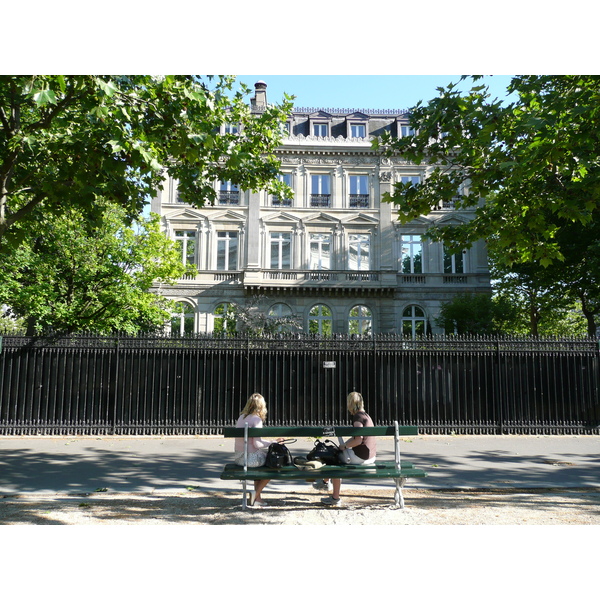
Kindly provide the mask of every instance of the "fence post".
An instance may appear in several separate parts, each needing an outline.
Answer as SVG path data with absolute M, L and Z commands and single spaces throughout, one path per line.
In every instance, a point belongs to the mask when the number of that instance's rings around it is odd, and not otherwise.
M 502 396 L 502 382 L 501 375 L 502 371 L 501 364 L 500 343 L 498 338 L 495 343 L 496 347 L 496 358 L 497 366 L 496 370 L 497 380 L 496 390 L 497 394 L 498 416 L 498 428 L 500 435 L 504 434 L 504 402 Z
M 114 394 L 113 401 L 114 403 L 112 419 L 112 434 L 115 435 L 116 433 L 117 408 L 118 398 L 119 378 L 120 374 L 119 370 L 120 364 L 119 339 L 117 336 L 116 340 L 115 353 L 115 373 Z

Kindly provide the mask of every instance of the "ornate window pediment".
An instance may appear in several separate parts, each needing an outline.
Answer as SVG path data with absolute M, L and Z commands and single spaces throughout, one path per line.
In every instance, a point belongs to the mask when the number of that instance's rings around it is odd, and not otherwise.
M 306 224 L 321 224 L 338 225 L 340 222 L 340 220 L 326 213 L 316 213 L 302 220 Z
M 345 225 L 367 225 L 371 226 L 379 224 L 379 220 L 369 215 L 358 213 L 342 219 L 341 222 Z
M 295 216 L 288 213 L 283 212 L 279 212 L 266 216 L 262 219 L 263 223 L 283 223 L 296 224 L 300 223 L 301 219 Z
M 243 223 L 246 221 L 245 215 L 240 214 L 233 211 L 225 211 L 212 215 L 211 216 L 211 222 L 220 221 L 224 221 L 231 222 L 233 221 Z

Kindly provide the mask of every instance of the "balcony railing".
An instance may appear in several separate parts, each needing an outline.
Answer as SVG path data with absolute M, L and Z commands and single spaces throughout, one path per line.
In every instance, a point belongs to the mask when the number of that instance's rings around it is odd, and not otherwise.
M 179 281 L 184 282 L 194 282 L 203 285 L 213 285 L 219 282 L 224 282 L 240 284 L 242 281 L 242 271 L 231 271 L 199 271 L 194 274 L 181 277 Z
M 290 198 L 284 198 L 276 197 L 274 196 L 272 200 L 272 206 L 282 207 L 290 207 L 292 204 L 292 199 Z
M 298 287 L 298 288 L 315 286 L 325 288 L 329 287 L 333 288 L 346 287 L 357 289 L 362 287 L 373 288 L 391 287 L 396 285 L 396 274 L 392 272 L 368 271 L 326 270 L 288 270 L 269 269 L 252 272 L 245 272 L 244 277 L 244 285 L 261 285 L 283 287 Z
M 221 190 L 219 193 L 219 204 L 224 205 L 239 205 L 239 199 L 240 195 L 239 191 L 235 190 L 227 191 Z
M 350 194 L 349 201 L 349 208 L 369 208 L 369 194 Z
M 415 285 L 432 287 L 441 286 L 479 286 L 483 285 L 486 286 L 489 282 L 488 278 L 476 273 L 467 273 L 463 274 L 457 273 L 452 274 L 440 273 L 416 274 L 402 273 L 398 273 L 398 285 Z
M 206 286 L 219 285 L 243 285 L 247 287 L 265 287 L 288 288 L 351 289 L 356 290 L 395 289 L 406 286 L 414 286 L 430 288 L 439 288 L 451 286 L 467 286 L 471 288 L 479 287 L 488 288 L 489 278 L 477 273 L 459 274 L 430 273 L 422 274 L 398 273 L 394 271 L 305 270 L 259 269 L 255 270 L 217 271 L 199 271 L 194 275 L 184 276 L 178 281 L 182 284 Z
M 331 194 L 311 194 L 311 207 L 327 208 L 330 207 L 330 202 Z

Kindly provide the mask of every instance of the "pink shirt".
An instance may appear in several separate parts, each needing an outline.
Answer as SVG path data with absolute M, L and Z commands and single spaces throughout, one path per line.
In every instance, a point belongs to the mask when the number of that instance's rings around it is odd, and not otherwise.
M 241 414 L 236 423 L 236 427 L 244 428 L 246 421 L 250 427 L 263 427 L 263 420 L 257 415 L 252 414 L 247 416 Z M 248 437 L 248 453 L 252 453 L 257 451 L 262 448 L 268 447 L 273 442 L 266 441 L 259 437 Z M 239 438 L 235 438 L 235 447 L 234 449 L 235 453 L 244 453 L 244 437 Z

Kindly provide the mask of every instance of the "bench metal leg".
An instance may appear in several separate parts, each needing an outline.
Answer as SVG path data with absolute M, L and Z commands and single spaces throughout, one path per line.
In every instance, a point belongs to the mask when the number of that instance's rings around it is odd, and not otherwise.
M 242 508 L 244 511 L 247 507 L 247 484 L 246 480 L 242 480 L 243 486 L 243 493 Z
M 396 485 L 395 496 L 395 501 L 396 505 L 402 509 L 404 509 L 404 500 L 402 492 L 402 488 L 407 478 L 396 478 L 395 481 Z

